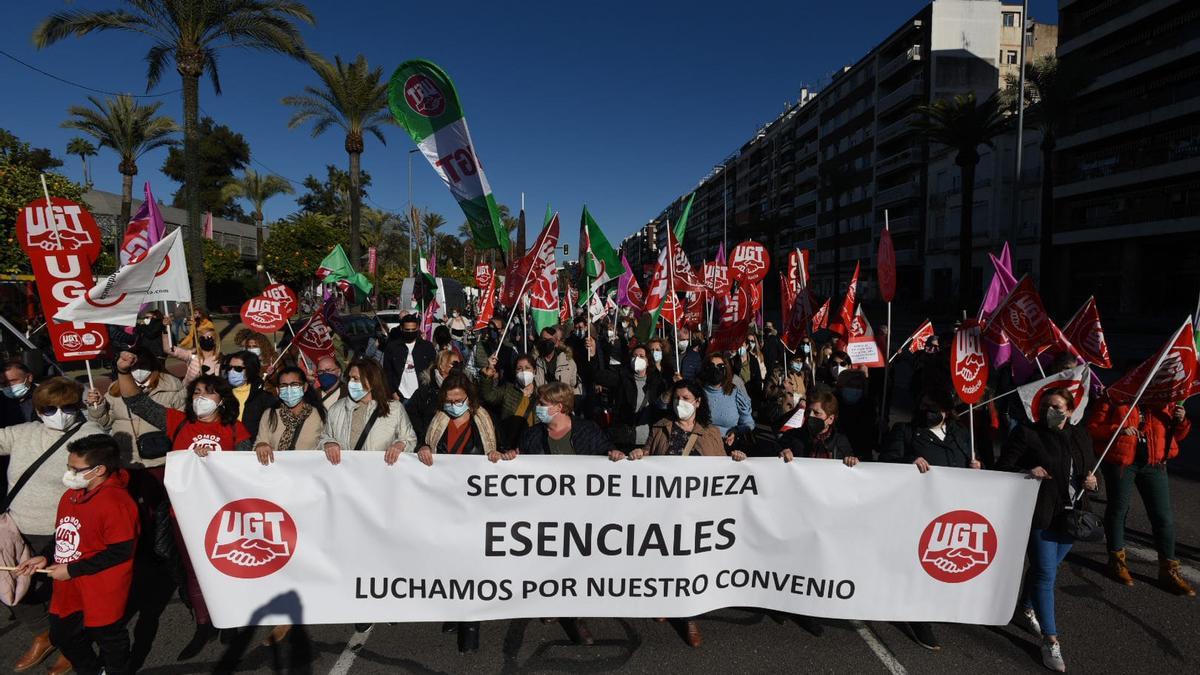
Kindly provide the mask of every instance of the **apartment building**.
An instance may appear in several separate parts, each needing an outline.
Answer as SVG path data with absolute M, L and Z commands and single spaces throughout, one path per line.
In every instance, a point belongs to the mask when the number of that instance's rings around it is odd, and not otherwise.
M 1200 281 L 1200 4 L 1194 0 L 1059 0 L 1060 40 L 1058 51 L 1061 67 L 1081 70 L 1085 83 L 1057 145 L 1051 249 L 1052 279 L 1047 299 L 1053 307 L 1065 312 L 1094 292 L 1102 312 L 1146 324 L 1159 320 L 1172 326 L 1193 310 Z
M 684 247 L 694 259 L 711 258 L 719 243 L 727 238 L 731 245 L 751 236 L 769 246 L 777 269 L 794 246 L 814 249 L 812 280 L 818 294 L 841 293 L 857 261 L 873 269 L 876 247 L 886 214 L 896 248 L 901 299 L 917 301 L 930 296 L 934 283 L 926 271 L 925 254 L 930 234 L 930 208 L 943 215 L 947 228 L 954 212 L 947 196 L 930 205 L 930 163 L 947 157 L 914 130 L 916 106 L 973 90 L 983 99 L 1002 86 L 1004 72 L 1017 72 L 1002 63 L 1027 40 L 1032 48 L 1055 32 L 1039 23 L 1028 28 L 1031 37 L 1021 39 L 1021 5 L 1005 5 L 997 0 L 933 0 L 883 39 L 860 60 L 836 73 L 818 94 L 803 89 L 799 98 L 699 182 Z M 675 222 L 687 197 L 684 193 L 627 241 L 650 257 L 665 241 L 665 222 Z M 874 274 L 865 274 L 859 290 L 868 299 L 874 294 Z M 996 174 L 1003 174 L 1003 157 L 994 160 Z M 946 178 L 944 192 L 953 190 L 952 179 Z M 987 256 L 981 247 L 981 268 Z

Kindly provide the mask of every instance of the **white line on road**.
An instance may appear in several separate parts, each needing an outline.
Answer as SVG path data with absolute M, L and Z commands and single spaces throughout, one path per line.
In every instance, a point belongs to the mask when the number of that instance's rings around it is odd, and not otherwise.
M 359 651 L 365 644 L 370 634 L 373 629 L 373 625 L 365 631 L 360 633 L 356 631 L 351 637 L 343 651 L 329 672 L 329 675 L 347 675 L 356 658 Z
M 860 621 L 851 621 L 851 625 L 855 628 L 859 636 L 866 642 L 868 646 L 881 661 L 886 668 L 894 675 L 908 675 L 904 667 L 866 624 Z
M 1147 562 L 1158 562 L 1158 552 L 1138 545 L 1132 544 L 1127 541 L 1125 544 L 1126 551 L 1134 557 Z M 1183 577 L 1193 584 L 1200 585 L 1200 572 L 1188 565 L 1180 564 L 1180 570 Z

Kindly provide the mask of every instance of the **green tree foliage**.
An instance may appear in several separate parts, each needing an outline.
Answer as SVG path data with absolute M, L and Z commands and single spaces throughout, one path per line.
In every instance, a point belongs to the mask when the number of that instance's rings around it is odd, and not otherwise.
M 6 129 L 0 128 L 0 162 L 29 167 L 38 172 L 62 166 L 63 162 L 53 157 L 49 149 L 41 148 L 34 148 L 28 143 L 22 141 Z
M 203 239 L 203 263 L 207 281 L 214 284 L 219 284 L 231 281 L 240 276 L 243 270 L 240 253 L 234 249 L 223 246 L 214 240 Z
M 16 238 L 15 226 L 20 209 L 32 201 L 43 197 L 40 176 L 45 168 L 45 155 L 7 133 L 0 130 L 0 176 L 0 243 L 0 274 L 26 274 L 30 272 L 30 263 Z M 51 195 L 83 203 L 83 187 L 56 173 L 46 173 L 47 186 Z
M 210 211 L 217 217 L 246 222 L 249 218 L 237 199 L 224 193 L 225 187 L 235 181 L 235 173 L 245 168 L 250 160 L 250 148 L 245 138 L 225 125 L 218 125 L 210 118 L 204 116 L 199 126 L 199 194 L 201 211 Z M 161 172 L 184 186 L 186 174 L 185 153 L 181 147 L 173 147 L 169 152 Z M 186 190 L 182 187 L 175 193 L 172 205 L 178 208 L 186 208 Z
M 285 283 L 295 289 L 302 286 L 312 279 L 319 264 L 335 245 L 342 242 L 344 232 L 333 224 L 333 218 L 329 215 L 298 213 L 278 222 L 271 227 L 269 236 L 263 247 L 263 265 L 277 282 Z
M 348 223 L 349 215 L 350 176 L 348 171 L 344 171 L 331 164 L 326 166 L 327 175 L 324 181 L 312 175 L 307 176 L 302 183 L 306 192 L 296 200 L 303 212 L 335 217 L 343 227 Z M 360 175 L 360 191 L 364 198 L 368 195 L 366 189 L 371 184 L 371 178 L 368 172 L 362 171 Z

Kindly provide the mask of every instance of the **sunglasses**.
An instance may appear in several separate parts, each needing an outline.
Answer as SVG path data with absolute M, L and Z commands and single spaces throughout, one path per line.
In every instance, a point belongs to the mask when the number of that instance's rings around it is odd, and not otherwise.
M 243 366 L 232 366 L 232 365 L 228 367 L 228 370 L 240 373 L 245 371 L 245 367 Z
M 44 416 L 52 416 L 61 410 L 65 414 L 68 416 L 72 416 L 77 415 L 80 411 L 80 406 L 65 406 L 61 407 L 53 406 L 46 406 L 38 409 L 38 414 Z

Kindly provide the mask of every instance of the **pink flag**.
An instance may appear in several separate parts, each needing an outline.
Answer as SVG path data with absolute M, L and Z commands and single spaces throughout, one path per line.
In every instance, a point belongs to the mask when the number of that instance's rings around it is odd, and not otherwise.
M 1003 300 L 1018 283 L 1011 269 L 1011 251 L 1006 241 L 999 258 L 988 253 L 995 272 L 980 310 L 978 317 L 981 322 L 987 322 Z M 984 335 L 984 345 L 988 352 L 989 360 L 993 367 L 998 368 L 1012 360 L 1012 344 L 999 326 L 992 326 Z
M 624 254 L 622 254 L 622 264 L 624 271 L 618 282 L 617 302 L 618 306 L 631 307 L 639 311 L 643 309 L 645 297 Z
M 205 217 L 205 221 L 203 226 L 202 235 L 205 239 L 213 240 L 213 217 L 211 212 L 206 212 Z
M 125 233 L 120 250 L 119 263 L 123 266 L 144 256 L 149 249 L 165 236 L 165 224 L 156 202 L 154 201 L 149 182 L 144 185 L 144 201 L 127 225 Z
M 436 290 L 434 300 L 427 305 L 421 319 L 420 332 L 423 339 L 428 340 L 432 339 L 433 324 L 436 310 L 439 306 L 436 297 Z M 436 279 L 437 272 L 436 251 L 431 253 L 428 263 L 428 273 Z

